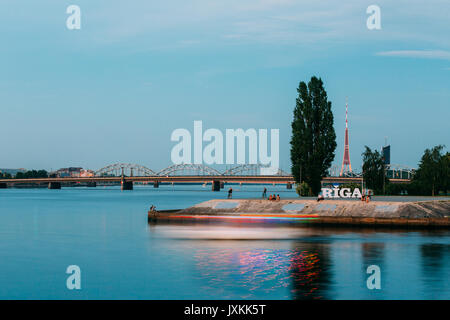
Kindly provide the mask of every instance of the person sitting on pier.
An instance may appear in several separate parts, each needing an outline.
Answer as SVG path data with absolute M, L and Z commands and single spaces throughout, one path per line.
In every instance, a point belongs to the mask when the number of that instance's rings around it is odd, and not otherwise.
M 153 219 L 155 218 L 157 213 L 156 208 L 154 205 L 152 205 L 149 210 L 148 213 L 148 217 L 149 219 Z
M 279 194 L 277 194 L 276 199 L 276 201 L 280 201 L 280 197 Z
M 367 199 L 365 199 L 366 201 L 364 202 L 369 203 L 371 199 L 371 194 L 369 188 L 367 191 L 367 194 L 365 198 Z
M 317 202 L 319 202 L 323 200 L 324 200 L 324 196 L 323 196 L 322 192 L 320 192 L 317 199 Z
M 271 201 L 272 199 L 273 201 L 273 195 L 272 194 L 268 196 L 270 197 L 267 199 Z
M 368 197 L 368 191 L 367 189 L 363 189 L 361 197 L 361 201 L 365 202 L 369 202 L 367 201 Z

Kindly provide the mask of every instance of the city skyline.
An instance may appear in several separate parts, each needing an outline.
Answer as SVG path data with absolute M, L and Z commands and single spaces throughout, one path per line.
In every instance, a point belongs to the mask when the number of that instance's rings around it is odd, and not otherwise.
M 288 170 L 292 114 L 299 82 L 306 81 L 314 75 L 323 79 L 334 114 L 337 147 L 333 164 L 340 166 L 344 149 L 345 97 L 349 97 L 350 158 L 355 171 L 361 167 L 361 155 L 365 145 L 378 150 L 383 146 L 386 136 L 392 148 L 391 162 L 416 168 L 424 149 L 440 144 L 450 145 L 447 126 L 450 90 L 450 27 L 443 1 L 433 1 L 423 10 L 424 4 L 417 1 L 391 3 L 380 0 L 382 30 L 368 30 L 366 8 L 371 4 L 354 1 L 345 5 L 331 2 L 312 3 L 287 1 L 232 1 L 224 5 L 199 1 L 195 3 L 174 2 L 167 4 L 100 2 L 77 1 L 82 13 L 82 29 L 70 31 L 65 27 L 67 0 L 57 5 L 48 0 L 23 6 L 18 0 L 1 3 L 0 18 L 6 26 L 1 32 L 5 44 L 0 52 L 0 91 L 2 118 L 0 129 L 2 147 L 1 168 L 52 169 L 73 166 L 96 169 L 115 162 L 137 163 L 153 169 L 161 169 L 170 165 L 170 152 L 174 144 L 170 139 L 170 133 L 177 128 L 191 127 L 194 120 L 202 120 L 207 128 L 263 128 L 280 130 L 280 167 Z

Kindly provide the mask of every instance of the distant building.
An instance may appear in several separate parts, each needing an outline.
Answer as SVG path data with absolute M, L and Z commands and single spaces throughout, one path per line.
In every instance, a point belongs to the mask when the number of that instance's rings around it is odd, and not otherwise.
M 387 165 L 391 164 L 390 157 L 390 145 L 389 145 L 382 147 L 382 155 L 384 160 L 384 164 Z
M 62 168 L 58 170 L 55 172 L 57 177 L 62 177 L 60 178 L 67 177 L 80 177 L 81 173 L 81 171 L 84 169 L 80 167 L 70 167 L 68 168 Z
M 94 171 L 90 170 L 81 169 L 83 170 L 80 171 L 80 177 L 93 177 L 95 175 Z
M 15 176 L 18 172 L 22 172 L 23 173 L 27 171 L 27 170 L 23 168 L 15 169 L 0 168 L 0 173 L 5 174 L 10 174 L 11 176 Z

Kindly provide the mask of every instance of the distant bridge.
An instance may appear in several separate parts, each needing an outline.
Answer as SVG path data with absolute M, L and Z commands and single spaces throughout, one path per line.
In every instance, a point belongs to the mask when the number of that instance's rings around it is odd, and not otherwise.
M 174 164 L 157 172 L 144 166 L 130 163 L 115 163 L 117 164 L 112 164 L 95 171 L 95 176 L 126 176 L 130 177 L 137 176 L 178 176 L 182 175 L 199 176 L 228 176 L 232 175 L 237 176 L 237 175 L 246 176 L 258 176 L 261 169 L 265 168 L 269 168 L 269 166 L 260 164 L 241 164 L 228 169 L 222 173 L 215 169 L 205 165 L 199 164 Z M 289 176 L 291 175 L 279 168 L 275 176 Z
M 162 183 L 178 184 L 183 183 L 212 184 L 212 191 L 218 191 L 223 188 L 225 183 L 254 184 L 285 184 L 289 190 L 295 182 L 293 176 L 288 174 L 280 169 L 275 175 L 259 175 L 256 171 L 266 166 L 258 165 L 240 165 L 227 170 L 222 173 L 205 165 L 187 164 L 173 165 L 158 172 L 137 164 L 119 163 L 104 167 L 95 172 L 95 176 L 91 177 L 64 177 L 21 179 L 0 179 L 0 188 L 4 188 L 18 184 L 48 184 L 48 189 L 60 189 L 62 185 L 84 184 L 88 186 L 94 187 L 98 184 L 115 184 L 120 183 L 123 190 L 132 190 L 134 183 L 152 183 L 156 188 Z M 353 177 L 324 177 L 322 181 L 323 185 L 329 184 L 362 183 L 362 177 L 358 176 Z M 393 183 L 409 183 L 410 179 L 389 179 Z
M 95 172 L 95 176 L 118 176 L 127 175 L 132 176 L 137 173 L 137 176 L 148 176 L 157 175 L 157 173 L 147 167 L 135 164 L 125 163 L 118 163 L 106 166 L 100 169 Z

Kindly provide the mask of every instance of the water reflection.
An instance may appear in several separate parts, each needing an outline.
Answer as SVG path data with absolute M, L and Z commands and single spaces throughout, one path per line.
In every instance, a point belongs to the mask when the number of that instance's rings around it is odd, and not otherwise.
M 0 192 L 0 299 L 202 299 L 362 299 L 426 299 L 431 298 L 450 299 L 450 230 L 409 231 L 388 229 L 363 229 L 311 227 L 307 224 L 278 228 L 272 224 L 268 227 L 236 223 L 228 229 L 225 225 L 159 224 L 146 226 L 146 211 L 152 203 L 159 209 L 185 208 L 200 202 L 216 198 L 226 198 L 226 191 L 215 193 L 197 186 L 168 187 L 163 185 L 158 188 L 136 186 L 133 192 L 121 192 L 119 188 L 68 188 L 56 192 L 45 189 L 7 189 Z M 86 276 L 86 284 L 81 291 L 74 292 L 65 288 L 65 267 L 74 263 L 80 266 Z M 368 290 L 366 286 L 366 273 L 361 271 L 361 265 L 382 264 L 382 291 Z M 244 198 L 260 196 L 262 186 L 242 186 L 236 197 Z M 268 186 L 268 193 L 279 193 L 285 198 L 282 187 Z
M 430 243 L 420 245 L 422 280 L 423 284 L 426 289 L 426 294 L 429 299 L 443 299 L 445 295 L 445 291 L 450 291 L 449 276 L 450 278 L 450 268 L 448 264 L 450 256 L 450 244 Z
M 301 300 L 324 299 L 374 299 L 441 298 L 448 297 L 450 291 L 448 262 L 450 258 L 450 245 L 445 243 L 448 232 L 440 234 L 436 239 L 442 239 L 443 243 L 419 243 L 427 239 L 432 239 L 433 233 L 409 232 L 402 230 L 383 231 L 370 229 L 325 229 L 319 228 L 257 227 L 191 224 L 159 224 L 151 227 L 152 241 L 162 238 L 171 239 L 169 247 L 179 247 L 180 254 L 189 254 L 188 266 L 192 269 L 192 278 L 199 293 L 215 299 L 296 299 Z M 370 290 L 366 287 L 367 275 L 366 270 L 369 265 L 378 265 L 382 272 L 382 290 Z
M 384 261 L 384 254 L 385 244 L 383 243 L 377 243 L 365 242 L 361 244 L 362 259 L 365 267 L 372 265 L 379 265 L 379 266 L 383 265 Z
M 260 296 L 269 297 L 273 294 L 278 296 L 283 291 L 283 298 L 294 299 L 328 299 L 327 293 L 331 280 L 329 249 L 326 245 L 318 243 L 296 243 L 293 249 L 279 249 L 275 248 L 269 249 L 254 248 L 250 249 L 236 248 L 230 248 L 202 249 L 196 250 L 194 257 L 197 277 L 202 284 L 202 290 L 218 293 L 225 298 L 238 295 L 242 298 L 254 298 Z
M 318 243 L 296 243 L 293 253 L 290 259 L 289 271 L 291 275 L 292 287 L 291 291 L 292 295 L 292 299 L 327 299 L 332 298 L 327 295 L 329 287 L 331 283 L 332 274 L 330 269 L 331 265 L 329 248 L 328 244 Z
M 448 256 L 450 252 L 450 245 L 446 244 L 433 243 L 429 244 L 424 244 L 420 246 L 420 250 L 422 259 L 422 266 L 424 275 L 429 276 L 433 276 L 440 273 L 444 267 L 444 261 Z
M 224 248 L 213 250 L 208 249 L 202 250 L 197 250 L 195 256 L 197 276 L 202 284 L 202 289 L 220 294 L 224 299 L 238 295 L 242 298 L 253 298 L 264 295 L 268 296 L 280 290 L 289 286 L 289 275 L 287 271 L 289 268 L 289 259 L 292 254 L 289 250 L 269 249 L 265 249 L 255 248 L 251 249 L 235 248 Z M 289 298 L 286 294 L 285 298 Z

